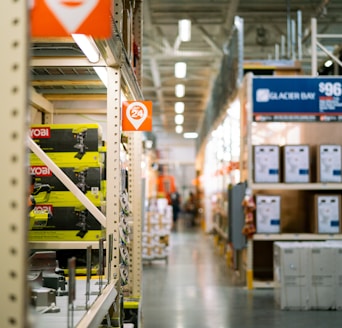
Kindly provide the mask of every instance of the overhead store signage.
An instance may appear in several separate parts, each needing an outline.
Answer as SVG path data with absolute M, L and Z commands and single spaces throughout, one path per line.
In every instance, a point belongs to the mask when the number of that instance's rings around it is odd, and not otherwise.
M 124 101 L 122 107 L 122 131 L 152 131 L 152 101 Z
M 324 121 L 329 122 L 342 121 L 342 78 L 338 77 L 328 77 L 330 78 L 320 77 L 254 77 L 252 82 L 253 102 L 253 120 L 261 122 L 264 121 L 274 121 L 283 122 L 296 121 L 300 122 L 311 121 Z
M 113 0 L 32 0 L 30 5 L 31 13 L 31 31 L 32 37 L 64 37 L 73 34 L 84 34 L 89 35 L 95 38 L 109 38 L 111 35 L 111 13 Z

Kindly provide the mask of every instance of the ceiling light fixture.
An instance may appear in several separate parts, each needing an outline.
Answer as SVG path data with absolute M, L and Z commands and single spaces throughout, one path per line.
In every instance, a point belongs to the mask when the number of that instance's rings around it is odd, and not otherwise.
M 91 63 L 97 63 L 100 59 L 100 53 L 92 37 L 82 34 L 72 34 L 73 39 Z
M 100 53 L 92 37 L 82 34 L 72 34 L 72 36 L 75 42 L 82 51 L 87 58 L 91 63 L 95 63 L 99 62 L 100 58 Z M 96 66 L 98 67 L 93 67 L 93 68 L 105 86 L 108 87 L 108 77 L 107 68 L 102 66 Z
M 198 137 L 198 133 L 194 132 L 187 132 L 189 133 L 184 133 L 183 136 L 185 139 L 196 139 Z
M 176 102 L 174 106 L 175 113 L 178 114 L 182 114 L 184 111 L 184 106 L 185 108 L 184 102 Z
M 183 19 L 178 21 L 178 33 L 179 37 L 182 42 L 187 42 L 191 40 L 191 20 L 187 19 Z
M 146 149 L 151 149 L 153 145 L 153 141 L 151 140 L 145 140 L 144 143 Z
M 182 114 L 178 114 L 176 115 L 175 116 L 175 124 L 180 125 L 184 123 L 184 116 Z
M 183 126 L 181 125 L 176 125 L 175 130 L 176 133 L 179 134 L 183 132 Z
M 187 68 L 187 64 L 184 62 L 179 62 L 175 63 L 175 69 L 174 73 L 176 78 L 185 78 L 186 76 Z
M 104 85 L 108 88 L 108 79 L 107 68 L 105 67 L 93 67 L 93 68 L 101 80 Z
M 333 61 L 329 59 L 330 60 L 327 60 L 324 64 L 324 66 L 328 68 L 328 67 L 332 66 L 333 62 Z
M 185 86 L 182 84 L 177 84 L 175 87 L 175 93 L 176 97 L 180 98 L 184 97 L 185 93 Z

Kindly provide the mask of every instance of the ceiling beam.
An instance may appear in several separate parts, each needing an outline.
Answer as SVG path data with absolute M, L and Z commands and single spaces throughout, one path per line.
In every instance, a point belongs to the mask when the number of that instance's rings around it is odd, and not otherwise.
M 240 0 L 231 0 L 228 8 L 225 15 L 226 19 L 221 29 L 221 34 L 225 36 L 229 36 L 233 27 L 234 23 L 234 20 L 236 15 Z
M 216 43 L 203 26 L 196 24 L 197 29 L 202 33 L 202 37 L 206 42 L 213 50 L 214 52 L 218 54 L 223 55 L 223 49 Z

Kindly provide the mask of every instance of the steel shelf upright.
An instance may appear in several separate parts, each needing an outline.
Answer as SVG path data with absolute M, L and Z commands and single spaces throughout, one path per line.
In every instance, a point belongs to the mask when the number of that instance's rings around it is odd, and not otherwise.
M 139 311 L 140 308 L 139 303 L 141 297 L 142 285 L 141 287 L 142 279 L 142 248 L 141 244 L 143 208 L 142 189 L 142 173 L 141 169 L 142 147 L 142 137 L 141 132 L 130 132 L 128 135 L 128 152 L 129 156 L 128 173 L 128 197 L 131 208 L 132 222 L 131 221 L 132 229 L 132 238 L 129 250 L 131 258 L 129 269 L 129 290 L 125 300 L 125 307 Z
M 2 44 L 1 74 L 0 81 L 2 100 L 1 141 L 2 162 L 1 167 L 1 178 L 3 190 L 1 201 L 2 218 L 1 222 L 2 242 L 0 254 L 2 263 L 1 274 L 1 297 L 2 313 L 0 320 L 0 327 L 26 327 L 28 307 L 26 275 L 27 243 L 27 230 L 28 224 L 24 224 L 27 216 L 27 199 L 28 193 L 26 143 L 28 95 L 27 91 L 28 77 L 27 5 L 27 1 L 21 0 L 19 1 L 4 1 L 0 3 L 1 27 L 0 32 Z
M 140 304 L 142 288 L 142 255 L 141 240 L 142 230 L 143 210 L 144 206 L 143 201 L 142 171 L 141 167 L 142 155 L 142 132 L 127 132 L 128 172 L 128 198 L 131 210 L 131 215 L 132 239 L 129 245 L 130 262 L 129 265 L 129 273 L 128 292 L 125 296 L 124 303 L 124 309 L 129 312 L 133 311 L 134 315 L 137 319 L 136 325 L 140 328 L 141 322 L 141 309 Z M 141 87 L 142 74 L 141 65 L 141 54 L 140 50 L 142 45 L 142 1 L 135 1 L 133 11 L 132 33 L 133 35 L 133 48 L 131 61 L 133 66 L 134 74 L 137 84 Z M 143 94 L 135 94 L 134 99 L 143 99 Z

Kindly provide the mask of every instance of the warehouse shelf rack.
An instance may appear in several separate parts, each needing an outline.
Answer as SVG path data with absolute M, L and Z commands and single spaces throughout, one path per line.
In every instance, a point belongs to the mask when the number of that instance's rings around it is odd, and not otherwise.
M 2 128 L 3 140 L 7 140 L 3 155 L 4 163 L 2 174 L 5 188 L 9 191 L 2 199 L 2 207 L 5 218 L 2 222 L 2 230 L 5 236 L 1 256 L 4 264 L 3 279 L 7 282 L 1 297 L 5 315 L 0 318 L 1 327 L 13 326 L 24 327 L 28 318 L 28 299 L 22 296 L 27 289 L 26 262 L 28 249 L 84 249 L 90 245 L 94 250 L 99 248 L 98 242 L 28 242 L 26 224 L 17 225 L 18 219 L 26 216 L 27 174 L 27 146 L 29 142 L 26 133 L 28 129 L 27 108 L 34 109 L 44 114 L 45 123 L 53 122 L 54 107 L 52 101 L 54 92 L 48 98 L 32 89 L 28 89 L 28 70 L 37 67 L 71 67 L 75 68 L 97 66 L 89 63 L 84 57 L 61 58 L 57 56 L 48 58 L 29 57 L 28 52 L 29 46 L 27 37 L 29 25 L 27 19 L 28 4 L 25 0 L 13 3 L 2 3 L 1 8 L 4 24 L 8 26 L 2 30 L 2 40 L 7 40 L 8 47 L 4 47 L 3 52 L 1 85 L 3 90 L 3 105 L 8 114 L 1 124 Z M 119 267 L 117 262 L 119 251 L 115 241 L 119 240 L 117 219 L 120 209 L 118 198 L 121 173 L 119 156 L 121 135 L 120 131 L 121 93 L 124 92 L 128 99 L 143 99 L 139 83 L 140 77 L 140 61 L 133 70 L 122 40 L 122 31 L 118 30 L 122 19 L 122 2 L 115 1 L 113 29 L 113 37 L 109 40 L 95 40 L 104 60 L 97 65 L 107 66 L 109 86 L 104 96 L 107 102 L 106 110 L 107 116 L 107 160 L 110 166 L 107 172 L 107 205 L 105 218 L 98 213 L 101 223 L 106 226 L 107 236 L 113 234 L 114 243 L 112 267 L 106 270 L 112 274 L 108 277 L 108 283 L 88 313 L 79 324 L 79 327 L 97 326 L 122 291 L 118 285 Z M 134 265 L 131 270 L 134 271 L 134 281 L 140 277 L 139 264 L 139 235 L 132 248 Z M 136 166 L 132 166 L 130 174 L 135 177 L 131 187 L 131 192 L 134 196 L 134 200 L 140 199 L 141 191 L 140 185 L 134 185 L 141 173 Z M 135 31 L 140 33 L 135 40 L 141 43 L 141 2 L 135 0 L 136 9 L 134 19 Z M 139 211 L 135 216 L 133 231 L 139 233 L 140 211 L 137 206 L 133 211 Z M 137 145 L 131 149 L 130 157 L 138 161 Z M 140 295 L 140 279 L 138 285 L 133 288 L 135 295 Z M 136 134 L 133 138 L 136 144 L 142 141 Z M 17 22 L 16 27 L 11 23 Z M 12 278 L 8 280 L 8 273 Z M 92 206 L 87 204 L 88 209 Z
M 241 130 L 246 132 L 242 137 L 242 142 L 241 163 L 243 163 L 242 179 L 246 179 L 248 186 L 253 192 L 254 196 L 259 193 L 272 194 L 278 194 L 288 197 L 295 192 L 305 195 L 312 195 L 319 192 L 323 193 L 332 192 L 339 193 L 342 188 L 342 183 L 323 183 L 319 182 L 297 183 L 256 183 L 253 178 L 253 138 L 258 132 L 258 142 L 262 144 L 268 144 L 273 143 L 286 144 L 293 128 L 292 122 L 283 122 L 284 128 L 283 132 L 278 131 L 281 136 L 282 143 L 279 142 L 274 132 L 270 133 L 266 133 L 269 122 L 253 122 L 252 117 L 252 81 L 253 77 L 249 74 L 244 81 L 244 105 L 245 116 L 243 119 L 244 125 Z M 303 205 L 291 204 L 291 201 L 287 201 L 287 207 L 291 207 L 291 214 L 287 214 L 287 218 L 289 226 L 278 234 L 263 234 L 257 233 L 247 240 L 246 277 L 247 289 L 260 288 L 268 288 L 273 286 L 272 280 L 266 279 L 265 281 L 256 279 L 256 262 L 259 266 L 260 273 L 266 273 L 268 269 L 266 262 L 258 255 L 257 246 L 264 250 L 266 246 L 265 242 L 284 241 L 304 241 L 327 240 L 342 240 L 342 234 L 319 234 L 307 231 L 307 228 L 302 231 L 299 227 L 304 227 L 306 223 L 303 213 Z M 338 128 L 337 123 L 327 122 L 298 122 L 295 127 L 301 129 L 301 134 L 297 141 L 303 144 L 308 144 L 312 147 L 321 143 L 327 143 L 340 144 L 341 140 L 338 134 Z M 272 249 L 271 244 L 267 247 L 268 251 Z M 316 181 L 313 176 L 311 181 Z M 316 123 L 317 127 L 313 127 Z

